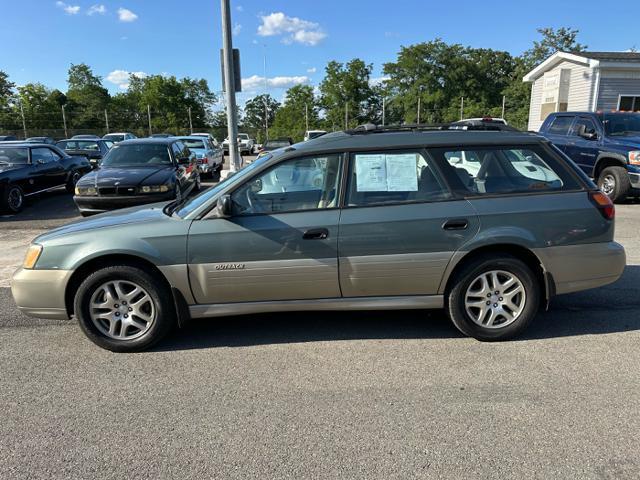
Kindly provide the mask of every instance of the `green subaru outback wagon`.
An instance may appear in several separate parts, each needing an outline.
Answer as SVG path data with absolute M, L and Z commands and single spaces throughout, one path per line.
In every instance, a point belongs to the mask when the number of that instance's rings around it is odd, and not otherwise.
M 99 346 L 115 351 L 136 351 L 150 347 L 189 319 L 279 311 L 415 309 L 445 309 L 453 324 L 465 334 L 480 340 L 504 340 L 521 333 L 553 296 L 601 286 L 617 280 L 625 267 L 625 251 L 614 240 L 614 206 L 558 149 L 538 135 L 507 131 L 426 130 L 419 128 L 370 128 L 334 133 L 268 154 L 209 190 L 187 200 L 114 211 L 53 230 L 35 239 L 12 283 L 13 298 L 25 314 L 45 318 L 76 318 L 85 334 Z

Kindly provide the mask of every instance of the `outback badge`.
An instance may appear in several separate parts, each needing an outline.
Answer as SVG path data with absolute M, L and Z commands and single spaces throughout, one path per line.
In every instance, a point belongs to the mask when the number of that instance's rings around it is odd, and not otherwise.
M 227 264 L 219 264 L 215 266 L 216 271 L 217 270 L 241 270 L 245 269 L 245 264 L 241 263 L 231 263 Z

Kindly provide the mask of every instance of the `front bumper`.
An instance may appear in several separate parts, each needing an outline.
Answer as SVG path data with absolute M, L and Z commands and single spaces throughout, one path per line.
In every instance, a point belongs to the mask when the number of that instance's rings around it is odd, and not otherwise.
M 613 241 L 600 243 L 550 247 L 534 250 L 546 271 L 551 274 L 555 285 L 555 294 L 570 293 L 600 287 L 614 282 L 620 278 L 626 265 L 626 255 L 623 246 Z
M 640 173 L 629 172 L 629 177 L 631 185 L 632 188 L 636 189 L 640 189 Z
M 166 201 L 174 199 L 174 192 L 170 192 L 142 195 L 120 196 L 83 196 L 75 195 L 73 198 L 76 205 L 81 213 L 100 213 L 116 209 Z
M 20 311 L 25 314 L 32 317 L 52 319 L 69 319 L 65 303 L 65 290 L 73 271 L 69 270 L 44 270 L 19 268 L 13 275 L 11 283 L 11 291 L 14 299 Z

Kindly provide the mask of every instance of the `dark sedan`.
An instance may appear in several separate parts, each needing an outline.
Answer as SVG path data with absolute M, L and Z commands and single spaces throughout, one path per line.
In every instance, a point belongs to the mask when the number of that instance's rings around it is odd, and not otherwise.
M 0 206 L 3 210 L 13 213 L 17 213 L 23 208 L 26 197 L 45 191 L 65 186 L 69 192 L 73 192 L 74 187 L 80 177 L 90 171 L 91 167 L 86 158 L 78 156 L 70 156 L 55 146 L 47 144 L 23 143 L 0 144 Z
M 95 168 L 113 145 L 115 142 L 99 139 L 95 140 L 75 139 L 60 140 L 56 145 L 71 155 L 81 155 L 86 157 L 92 165 Z
M 279 138 L 273 139 L 266 141 L 258 153 L 258 158 L 268 153 L 281 148 L 285 148 L 293 144 L 292 138 L 288 137 Z
M 26 142 L 33 143 L 39 143 L 52 144 L 52 145 L 56 144 L 56 140 L 50 137 L 42 136 L 40 137 L 30 137 L 26 139 Z
M 171 138 L 150 138 L 129 140 L 116 144 L 103 159 L 98 168 L 81 179 L 76 186 L 74 200 L 78 208 L 83 216 L 120 208 L 175 199 L 180 200 L 192 192 L 200 190 L 200 176 L 195 156 L 181 141 Z

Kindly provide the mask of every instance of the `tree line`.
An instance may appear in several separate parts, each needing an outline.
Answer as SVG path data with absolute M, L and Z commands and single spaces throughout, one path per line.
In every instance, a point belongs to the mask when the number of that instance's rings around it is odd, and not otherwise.
M 290 137 L 300 141 L 306 129 L 338 130 L 369 122 L 378 124 L 417 123 L 443 123 L 464 117 L 501 116 L 503 109 L 509 122 L 516 127 L 526 128 L 530 97 L 530 86 L 522 81 L 524 75 L 556 51 L 582 51 L 587 47 L 577 42 L 578 30 L 563 27 L 538 29 L 540 38 L 519 57 L 508 52 L 446 43 L 441 38 L 400 48 L 395 61 L 383 64 L 383 79 L 372 79 L 373 65 L 357 58 L 344 63 L 332 61 L 327 64 L 324 77 L 316 89 L 310 85 L 296 85 L 287 90 L 281 103 L 267 93 L 249 99 L 239 113 L 241 129 L 263 141 L 268 130 L 269 137 Z M 106 132 L 108 122 L 110 131 L 123 130 L 145 135 L 149 129 L 156 132 L 187 133 L 190 128 L 212 131 L 218 138 L 226 136 L 226 113 L 213 110 L 218 100 L 205 80 L 158 75 L 139 77 L 132 75 L 126 91 L 111 95 L 87 64 L 77 64 L 69 68 L 66 93 L 36 82 L 18 86 L 11 82 L 6 73 L 0 71 L 0 131 L 22 131 L 24 127 L 33 132 L 61 131 L 63 119 L 69 131 Z

